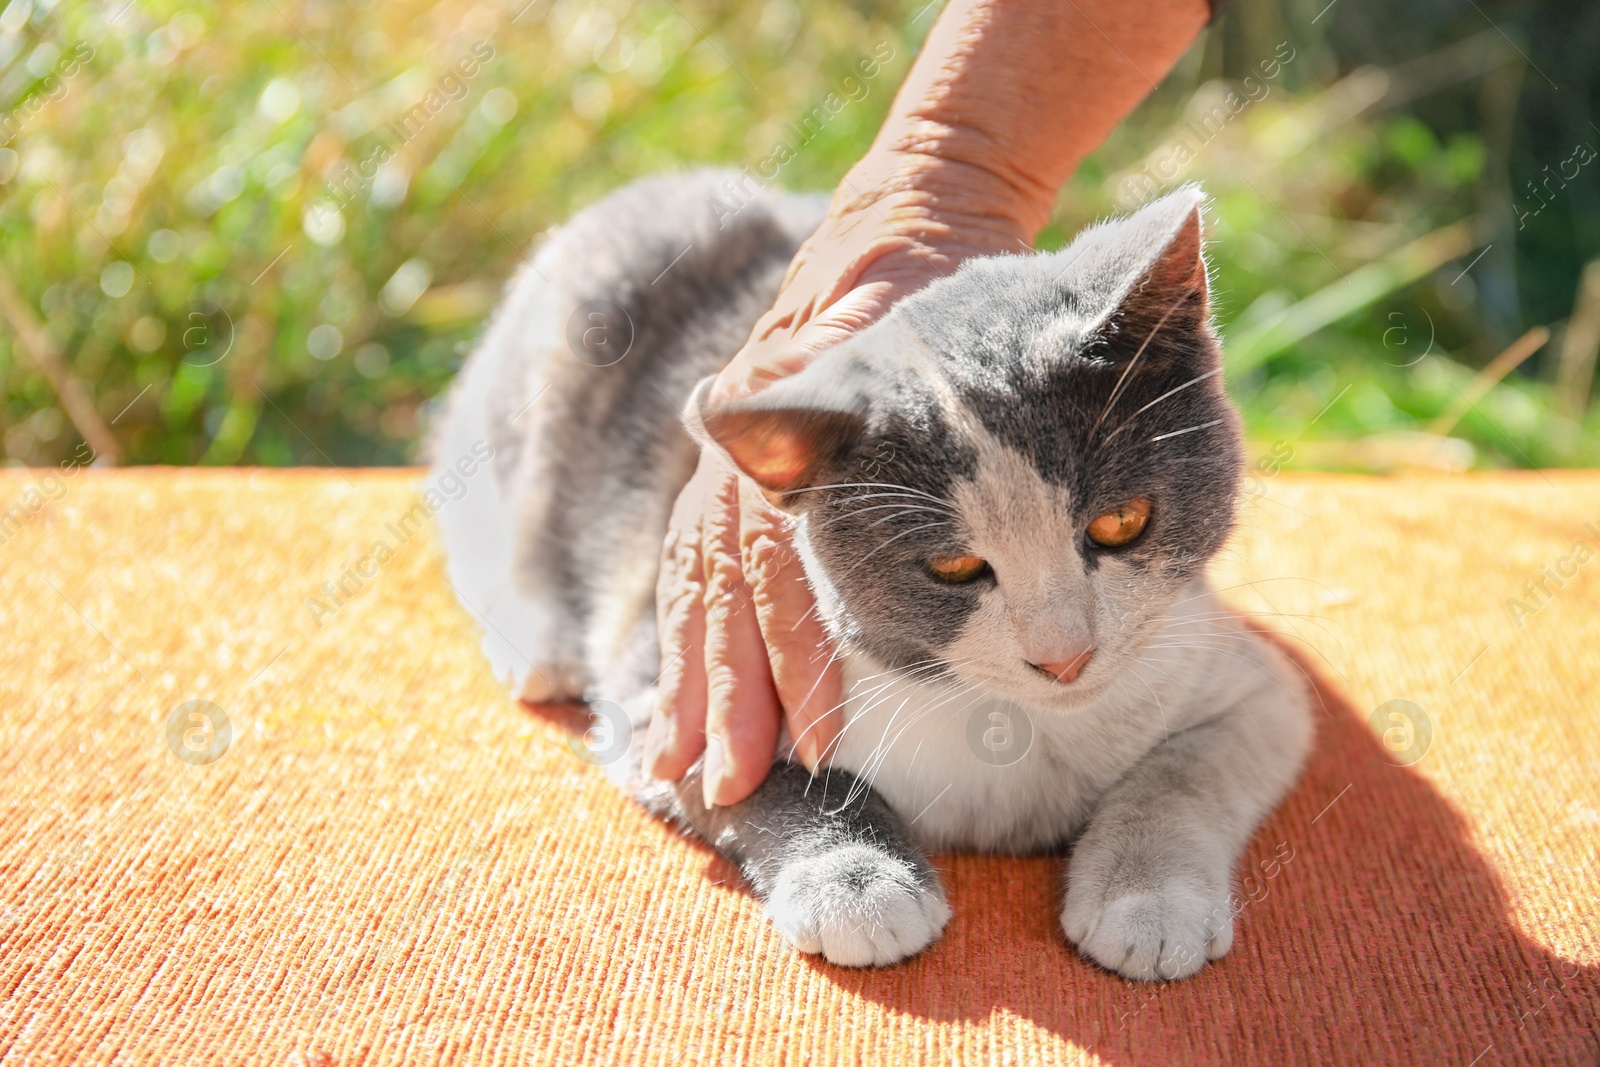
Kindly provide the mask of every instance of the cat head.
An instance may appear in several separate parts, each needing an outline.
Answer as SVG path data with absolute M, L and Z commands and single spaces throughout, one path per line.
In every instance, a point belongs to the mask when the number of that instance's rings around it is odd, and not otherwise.
M 1242 463 L 1240 423 L 1222 388 L 1220 347 L 1210 327 L 1199 190 L 1184 188 L 1123 219 L 1096 224 L 1060 253 L 979 258 L 901 302 L 879 323 L 752 398 L 701 413 L 709 436 L 782 507 L 797 515 L 796 542 L 833 635 L 890 666 L 948 676 L 1029 705 L 1068 709 L 1092 700 L 1132 663 L 1229 533 Z

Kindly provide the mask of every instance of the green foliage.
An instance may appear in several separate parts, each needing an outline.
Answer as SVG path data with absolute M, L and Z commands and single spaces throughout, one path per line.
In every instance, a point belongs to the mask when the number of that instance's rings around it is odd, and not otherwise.
M 13 0 L 0 16 L 0 99 L 11 117 L 0 153 L 0 263 L 133 463 L 405 463 L 426 426 L 427 405 L 448 383 L 504 282 L 541 232 L 614 186 L 653 171 L 710 162 L 754 167 L 832 92 L 847 100 L 779 171 L 791 188 L 830 188 L 867 146 L 934 13 L 922 7 L 669 0 L 518 0 L 503 7 L 408 0 L 358 8 L 319 0 L 261 5 L 69 5 Z M 1549 385 L 1521 371 L 1489 391 L 1447 431 L 1467 445 L 1417 434 L 1458 403 L 1476 372 L 1507 341 L 1485 325 L 1467 265 L 1487 239 L 1484 198 L 1507 179 L 1474 129 L 1443 129 L 1407 110 L 1404 81 L 1366 68 L 1339 76 L 1307 41 L 1234 112 L 1217 72 L 1221 38 L 1214 34 L 1078 174 L 1039 244 L 1056 248 L 1093 217 L 1131 206 L 1141 185 L 1203 181 L 1209 193 L 1218 320 L 1229 342 L 1231 382 L 1258 442 L 1298 441 L 1303 464 L 1342 467 L 1565 464 L 1600 462 L 1593 411 L 1585 427 L 1553 414 Z M 55 463 L 79 443 L 48 381 L 6 327 L 0 330 L 0 431 L 11 462 Z M 1257 73 L 1272 48 L 1220 68 Z

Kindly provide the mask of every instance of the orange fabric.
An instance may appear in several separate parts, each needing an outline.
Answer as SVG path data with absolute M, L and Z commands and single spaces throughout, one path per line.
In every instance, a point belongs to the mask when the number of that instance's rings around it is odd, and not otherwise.
M 1044 858 L 941 857 L 955 916 L 944 939 L 914 963 L 882 971 L 845 971 L 796 954 L 774 934 L 724 861 L 639 812 L 570 752 L 560 726 L 503 698 L 480 659 L 473 624 L 452 598 L 431 528 L 403 540 L 416 472 L 141 470 L 78 473 L 0 542 L 0 1062 L 37 1064 L 742 1063 L 1583 1063 L 1600 1059 L 1596 846 L 1600 817 L 1600 557 L 1561 564 L 1577 540 L 1600 548 L 1600 472 L 1380 480 L 1282 475 L 1268 482 L 1218 572 L 1239 607 L 1263 612 L 1319 681 L 1319 746 L 1298 788 L 1248 847 L 1247 904 L 1231 956 L 1170 987 L 1128 983 L 1078 960 L 1058 932 L 1057 862 Z M 234 739 L 214 764 L 190 766 L 168 749 L 172 709 L 197 698 L 224 709 Z M 1431 748 L 1411 767 L 1394 766 L 1367 716 L 1393 698 L 1419 704 L 1433 724 Z M 394 551 L 327 613 L 306 606 L 382 537 Z M 1547 567 L 1570 574 L 1515 621 L 1507 604 Z M 0 510 L 19 502 L 39 473 L 1 471 Z

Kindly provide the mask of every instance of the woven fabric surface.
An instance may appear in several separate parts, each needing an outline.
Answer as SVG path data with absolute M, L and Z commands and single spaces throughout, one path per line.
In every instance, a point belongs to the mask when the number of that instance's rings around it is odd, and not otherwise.
M 881 971 L 844 970 L 795 953 L 768 925 L 731 866 L 624 801 L 574 750 L 567 714 L 508 701 L 480 659 L 474 622 L 453 597 L 413 471 L 217 471 L 138 469 L 42 481 L 43 471 L 0 474 L 0 679 L 0 1064 L 170 1064 L 1201 1063 L 1593 1064 L 1600 1061 L 1600 472 L 1377 479 L 1283 474 L 1264 483 L 1217 569 L 1217 583 L 1297 656 L 1320 695 L 1317 748 L 1297 788 L 1252 840 L 1239 875 L 1240 912 L 1232 954 L 1177 985 L 1128 983 L 1077 958 L 1058 929 L 1058 859 L 940 856 L 955 917 L 942 940 L 914 962 Z

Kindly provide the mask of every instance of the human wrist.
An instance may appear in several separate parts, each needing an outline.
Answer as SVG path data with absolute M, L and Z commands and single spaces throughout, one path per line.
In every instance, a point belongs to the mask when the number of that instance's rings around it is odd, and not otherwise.
M 949 247 L 956 256 L 1013 252 L 1030 247 L 1032 238 L 1046 223 L 1053 207 L 1055 191 L 1016 182 L 977 158 L 973 143 L 978 138 L 970 131 L 948 128 L 936 131 L 929 129 L 887 141 L 883 135 L 842 180 L 833 199 L 829 215 L 873 217 L 887 229 L 937 247 Z
M 719 375 L 705 402 L 714 405 L 748 395 L 803 368 L 818 352 L 874 322 L 900 298 L 955 270 L 964 259 L 1029 251 L 1033 235 L 1047 222 L 1052 205 L 1041 196 L 1033 197 L 980 164 L 939 154 L 940 143 L 929 141 L 885 144 L 882 137 L 840 182 L 820 227 L 804 242 L 794 258 L 773 308 L 760 320 L 745 347 Z

